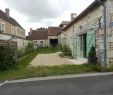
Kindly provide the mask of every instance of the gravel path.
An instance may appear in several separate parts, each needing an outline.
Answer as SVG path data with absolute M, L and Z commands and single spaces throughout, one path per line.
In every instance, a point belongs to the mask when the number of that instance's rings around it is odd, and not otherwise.
M 51 53 L 49 54 L 39 54 L 35 57 L 37 58 L 33 58 L 35 59 L 29 64 L 32 66 L 52 66 L 56 65 L 69 64 L 73 64 L 66 58 L 61 58 L 58 53 Z

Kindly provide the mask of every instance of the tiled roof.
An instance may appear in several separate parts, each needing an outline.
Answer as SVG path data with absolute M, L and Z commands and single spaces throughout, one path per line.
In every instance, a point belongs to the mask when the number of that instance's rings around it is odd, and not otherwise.
M 61 28 L 57 27 L 48 27 L 48 36 L 58 36 L 59 32 L 60 34 Z
M 71 22 L 69 21 L 62 21 L 60 25 L 59 26 L 59 27 L 63 25 L 67 25 Z
M 32 32 L 28 35 L 28 39 L 31 40 L 44 40 L 48 39 L 48 33 L 47 29 L 43 29 L 45 30 L 32 30 Z
M 0 18 L 1 18 L 10 23 L 21 28 L 22 29 L 24 29 L 16 20 L 11 17 L 8 17 L 1 9 L 0 12 Z

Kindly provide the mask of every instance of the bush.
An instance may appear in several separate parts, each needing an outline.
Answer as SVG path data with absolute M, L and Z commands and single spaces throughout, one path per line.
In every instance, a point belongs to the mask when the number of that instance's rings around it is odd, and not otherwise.
M 62 49 L 63 55 L 66 56 L 72 56 L 72 54 L 70 48 L 66 46 L 63 46 Z
M 28 43 L 28 44 L 25 50 L 26 54 L 27 54 L 33 51 L 34 49 L 34 44 L 32 43 Z
M 4 32 L 5 31 L 0 30 L 0 34 Z
M 15 64 L 15 55 L 14 57 L 15 53 L 14 55 L 14 50 L 6 47 L 0 46 L 0 70 L 3 70 L 8 69 L 14 66 Z
M 22 50 L 24 49 L 19 49 L 21 50 L 17 50 L 17 54 L 18 58 L 23 57 L 25 55 L 25 51 Z

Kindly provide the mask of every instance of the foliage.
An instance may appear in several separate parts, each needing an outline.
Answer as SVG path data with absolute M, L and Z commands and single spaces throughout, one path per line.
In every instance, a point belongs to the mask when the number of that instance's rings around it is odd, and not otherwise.
M 72 54 L 70 48 L 65 45 L 66 46 L 62 46 L 61 48 L 64 56 L 72 56 Z
M 25 55 L 25 51 L 24 53 L 23 49 L 19 49 L 21 50 L 17 50 L 17 57 L 19 58 L 24 56 Z
M 0 34 L 4 32 L 5 31 L 0 30 Z
M 37 52 L 40 53 L 44 54 L 45 53 L 53 53 L 61 51 L 59 47 L 57 46 L 55 47 L 49 47 L 37 48 Z
M 1 46 L 0 47 L 0 70 L 3 70 L 8 69 L 14 66 L 15 66 L 15 59 L 14 50 L 13 50 L 10 48 L 5 47 Z
M 95 57 L 96 55 L 96 51 L 94 46 L 92 44 L 92 46 L 88 54 L 89 57 Z
M 100 67 L 102 66 L 98 64 L 94 65 L 87 64 L 79 65 L 68 65 L 52 66 L 43 66 L 33 67 L 29 66 L 29 64 L 38 53 L 49 53 L 52 48 L 46 48 L 45 50 L 43 49 L 38 50 L 38 52 L 36 51 L 34 51 L 30 53 L 26 56 L 22 58 L 19 62 L 19 64 L 15 67 L 17 68 L 13 68 L 5 71 L 0 71 L 0 79 L 2 80 L 6 79 L 10 80 L 17 79 L 27 78 L 36 77 L 43 77 L 57 75 L 75 74 L 83 73 L 94 72 L 98 72 L 113 71 L 113 66 L 109 68 Z
M 26 54 L 31 53 L 29 52 L 33 52 L 34 48 L 34 44 L 32 43 L 28 43 L 28 44 L 25 50 Z

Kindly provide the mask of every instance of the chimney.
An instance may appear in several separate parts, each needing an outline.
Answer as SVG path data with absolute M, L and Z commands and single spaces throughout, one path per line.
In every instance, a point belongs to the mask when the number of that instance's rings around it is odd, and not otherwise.
M 7 16 L 8 18 L 10 16 L 10 12 L 9 8 L 5 8 L 5 13 Z
M 32 32 L 32 28 L 30 28 L 30 32 Z
M 77 15 L 76 13 L 71 13 L 71 21 L 78 16 Z
M 27 34 L 30 35 L 32 34 L 32 28 L 30 28 L 30 32 Z

